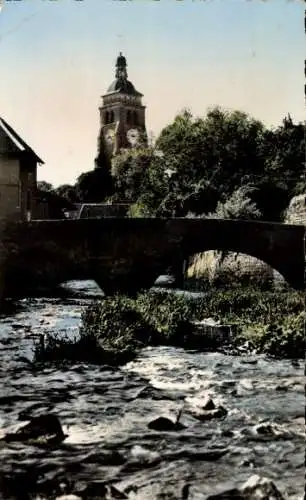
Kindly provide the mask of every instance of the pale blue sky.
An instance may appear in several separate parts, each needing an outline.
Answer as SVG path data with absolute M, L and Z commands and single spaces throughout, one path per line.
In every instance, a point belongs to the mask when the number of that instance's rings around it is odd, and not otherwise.
M 122 51 L 127 57 L 129 78 L 144 96 L 144 103 L 147 107 L 147 129 L 156 135 L 182 108 L 187 107 L 197 115 L 205 115 L 207 108 L 216 105 L 238 109 L 248 112 L 268 125 L 276 126 L 289 111 L 296 120 L 304 120 L 304 5 L 302 1 L 274 0 L 201 0 L 134 0 L 130 1 L 100 0 L 24 0 L 6 2 L 0 14 L 0 59 L 2 64 L 0 83 L 0 113 L 47 163 L 39 171 L 39 177 L 55 184 L 74 181 L 81 172 L 92 169 L 99 129 L 99 113 L 100 97 L 114 78 L 114 65 L 118 52 Z

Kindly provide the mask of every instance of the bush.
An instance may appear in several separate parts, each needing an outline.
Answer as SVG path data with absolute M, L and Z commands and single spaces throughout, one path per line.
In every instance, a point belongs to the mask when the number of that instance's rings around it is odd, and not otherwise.
M 266 324 L 256 325 L 242 332 L 239 338 L 239 343 L 246 341 L 250 342 L 251 346 L 259 352 L 265 353 L 274 356 L 284 358 L 301 358 L 305 356 L 305 327 L 306 313 L 302 312 L 296 316 L 291 315 L 280 320 Z
M 43 340 L 34 344 L 34 363 L 55 363 L 60 365 L 67 362 L 72 363 L 81 362 L 115 366 L 126 363 L 134 358 L 135 354 L 135 350 L 128 346 L 123 349 L 104 349 L 94 337 L 84 335 L 78 338 L 70 339 L 65 336 L 47 334 Z
M 73 362 L 92 362 L 100 364 L 117 365 L 131 360 L 135 355 L 139 347 L 150 342 L 150 328 L 133 306 L 133 301 L 123 296 L 116 295 L 94 303 L 83 312 L 79 338 L 70 339 L 65 337 L 47 335 L 44 340 L 35 345 L 34 356 L 35 361 L 51 362 L 65 360 Z
M 212 349 L 220 347 L 213 339 L 209 339 L 205 334 L 194 331 L 192 320 L 211 317 L 226 325 L 233 325 L 237 334 L 234 344 L 237 346 L 248 341 L 250 346 L 261 352 L 277 356 L 294 358 L 303 356 L 305 347 L 304 328 L 306 316 L 304 309 L 304 293 L 292 291 L 274 292 L 270 291 L 264 292 L 251 288 L 247 289 L 239 288 L 230 290 L 211 290 L 201 297 L 194 299 L 172 293 L 150 292 L 141 294 L 135 299 L 117 295 L 93 303 L 83 312 L 79 338 L 73 340 L 56 336 L 48 336 L 44 341 L 35 346 L 35 361 L 81 361 L 115 365 L 127 362 L 135 356 L 139 348 L 148 345 L 169 345 L 185 347 L 193 349 Z
M 86 309 L 82 315 L 82 325 L 80 329 L 80 333 L 81 339 L 94 338 L 103 349 L 112 350 L 124 350 L 128 348 L 135 349 L 140 346 L 149 342 L 152 335 L 152 330 L 149 324 L 146 320 L 135 307 L 135 301 L 125 296 L 116 295 L 112 297 L 107 297 L 101 301 L 95 302 Z
M 155 292 L 151 291 L 144 294 L 140 294 L 137 298 L 135 306 L 146 322 L 150 324 L 152 329 L 155 333 L 154 338 L 155 343 L 164 343 L 182 344 L 185 337 L 191 329 L 191 325 L 190 321 L 192 313 L 192 308 L 191 301 L 182 296 L 177 295 L 165 292 Z
M 296 291 L 264 291 L 249 287 L 250 288 L 236 288 L 221 290 L 211 290 L 197 301 L 197 310 L 199 314 L 201 310 L 203 315 L 212 316 L 226 322 L 231 322 L 235 320 L 242 322 L 268 323 L 273 322 L 280 322 L 289 315 L 294 315 L 298 314 L 304 310 L 304 293 Z

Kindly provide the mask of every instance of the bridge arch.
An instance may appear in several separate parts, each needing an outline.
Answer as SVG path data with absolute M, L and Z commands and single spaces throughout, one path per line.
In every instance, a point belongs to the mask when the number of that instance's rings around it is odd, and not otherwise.
M 305 265 L 304 248 L 305 226 L 272 223 L 215 219 L 150 219 L 104 218 L 102 219 L 81 219 L 21 222 L 12 224 L 8 230 L 4 230 L 1 243 L 8 256 L 5 265 L 8 281 L 17 284 L 17 289 L 22 276 L 28 280 L 57 283 L 75 279 L 94 279 L 106 294 L 116 292 L 133 293 L 142 288 L 150 288 L 167 267 L 190 256 L 211 250 L 228 251 L 249 255 L 263 261 L 280 273 L 291 286 L 298 289 L 304 289 L 304 269 Z
M 194 255 L 214 250 L 222 252 L 230 252 L 247 255 L 263 262 L 278 273 L 294 288 L 304 288 L 304 248 L 305 228 L 301 226 L 290 226 L 286 224 L 215 219 L 185 219 L 179 228 L 179 219 L 173 221 L 172 225 L 167 238 L 173 241 L 172 249 L 172 262 L 183 261 Z M 168 255 L 167 263 L 171 260 Z

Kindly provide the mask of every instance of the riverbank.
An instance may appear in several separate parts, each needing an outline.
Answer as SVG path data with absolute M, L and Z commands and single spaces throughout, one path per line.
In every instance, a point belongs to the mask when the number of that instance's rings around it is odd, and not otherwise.
M 134 299 L 123 296 L 106 297 L 89 305 L 82 315 L 79 336 L 73 339 L 52 336 L 45 337 L 43 343 L 36 344 L 35 353 L 35 361 L 85 361 L 103 364 L 119 365 L 132 359 L 141 347 L 164 345 L 204 351 L 223 350 L 237 353 L 242 349 L 249 352 L 263 353 L 275 357 L 296 359 L 304 357 L 305 351 L 304 329 L 306 316 L 304 306 L 306 293 L 289 290 L 274 291 L 240 287 L 228 289 L 211 289 L 203 295 L 195 296 L 178 294 L 156 290 L 140 294 Z M 207 330 L 195 328 L 195 321 L 204 323 L 208 319 L 215 324 L 216 333 L 224 324 L 235 334 L 231 336 L 230 344 L 224 342 L 224 337 L 216 335 L 207 335 Z

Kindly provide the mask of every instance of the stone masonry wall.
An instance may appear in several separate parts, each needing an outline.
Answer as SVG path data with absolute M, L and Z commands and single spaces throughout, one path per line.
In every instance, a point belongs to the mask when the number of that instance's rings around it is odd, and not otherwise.
M 285 215 L 285 222 L 291 224 L 297 224 L 306 225 L 306 194 L 301 194 L 303 195 L 296 196 L 291 200 L 288 208 Z

